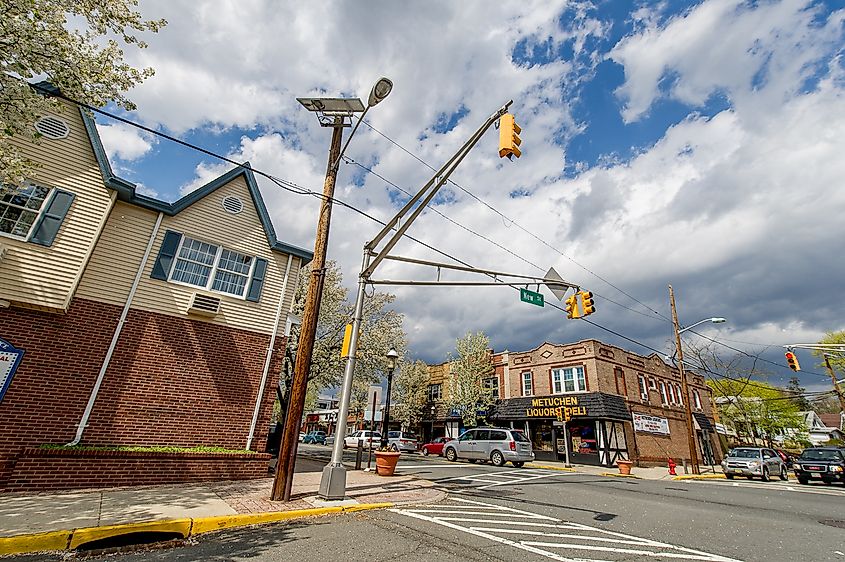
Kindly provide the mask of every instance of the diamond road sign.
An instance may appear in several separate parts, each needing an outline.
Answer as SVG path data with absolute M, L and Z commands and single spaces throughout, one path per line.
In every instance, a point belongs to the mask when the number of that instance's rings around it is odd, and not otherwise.
M 544 305 L 544 298 L 542 294 L 538 292 L 534 292 L 526 289 L 520 289 L 520 297 L 521 301 L 543 307 Z
M 562 301 L 566 292 L 571 285 L 565 282 L 556 271 L 555 271 L 553 267 L 547 271 L 545 278 L 548 280 L 558 280 L 563 283 L 546 282 L 545 284 L 558 299 Z

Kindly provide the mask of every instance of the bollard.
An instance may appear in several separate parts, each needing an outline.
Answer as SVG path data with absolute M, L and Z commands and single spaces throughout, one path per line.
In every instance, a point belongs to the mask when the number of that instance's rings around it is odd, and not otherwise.
M 359 439 L 357 448 L 356 453 L 355 470 L 361 470 L 362 466 L 363 450 L 363 440 Z

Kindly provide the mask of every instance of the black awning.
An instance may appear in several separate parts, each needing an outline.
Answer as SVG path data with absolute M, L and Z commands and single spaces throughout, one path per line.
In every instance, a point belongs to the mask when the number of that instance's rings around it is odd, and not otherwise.
M 702 413 L 692 412 L 694 417 L 701 430 L 711 432 L 715 431 L 714 425 L 706 415 Z
M 557 419 L 557 409 L 562 408 L 569 408 L 571 419 L 606 419 L 618 421 L 631 421 L 631 415 L 622 396 L 604 393 L 595 392 L 589 393 L 514 398 L 500 400 L 491 408 L 491 412 L 488 418 L 493 421 L 510 421 L 540 419 Z

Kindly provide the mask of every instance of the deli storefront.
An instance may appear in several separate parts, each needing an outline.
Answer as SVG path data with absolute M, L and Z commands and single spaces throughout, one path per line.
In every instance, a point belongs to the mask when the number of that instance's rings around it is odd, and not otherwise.
M 632 418 L 622 397 L 605 393 L 588 393 L 503 399 L 496 403 L 488 419 L 495 424 L 524 430 L 532 443 L 533 450 L 538 460 L 565 460 L 567 445 L 571 463 L 612 466 L 620 459 L 629 460 L 629 455 L 625 424 L 630 425 Z

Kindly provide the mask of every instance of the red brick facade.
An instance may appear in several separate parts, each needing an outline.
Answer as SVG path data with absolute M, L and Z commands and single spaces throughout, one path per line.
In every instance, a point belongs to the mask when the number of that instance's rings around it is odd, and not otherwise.
M 169 445 L 176 446 L 209 445 L 237 449 L 245 447 L 270 336 L 181 317 L 170 316 L 132 309 L 128 316 L 83 437 L 83 444 Z M 72 441 L 117 324 L 121 307 L 76 298 L 65 315 L 16 308 L 0 309 L 0 336 L 27 352 L 0 406 L 0 488 L 8 480 L 23 449 L 47 443 L 62 444 Z M 251 449 L 263 452 L 286 338 L 278 336 Z
M 17 461 L 13 474 L 6 484 L 4 491 L 22 491 L 72 489 L 148 485 L 206 481 L 253 479 L 266 477 L 270 455 L 262 454 L 179 453 L 25 449 Z

